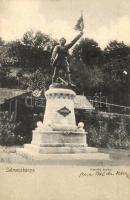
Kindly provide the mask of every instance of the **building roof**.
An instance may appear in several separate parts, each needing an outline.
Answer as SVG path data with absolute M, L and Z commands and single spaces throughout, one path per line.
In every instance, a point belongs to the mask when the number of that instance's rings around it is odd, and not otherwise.
M 26 90 L 12 89 L 4 88 L 0 88 L 0 104 L 6 103 L 5 102 L 5 101 L 16 97 L 24 94 L 28 92 Z
M 6 103 L 4 102 L 7 100 L 9 100 L 21 95 L 28 93 L 28 91 L 27 90 L 13 89 L 4 88 L 0 88 L 0 104 Z M 75 109 L 81 109 L 90 110 L 94 110 L 94 107 L 92 105 L 85 96 L 81 95 L 76 95 L 76 96 L 74 100 L 74 105 Z
M 76 99 L 75 97 L 74 102 L 75 109 L 81 109 L 90 110 L 94 110 L 94 107 L 92 105 L 85 96 L 81 95 L 76 95 Z

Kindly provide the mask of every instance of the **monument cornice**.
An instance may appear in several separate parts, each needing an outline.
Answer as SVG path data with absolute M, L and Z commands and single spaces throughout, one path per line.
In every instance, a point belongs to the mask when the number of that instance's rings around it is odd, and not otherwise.
M 69 89 L 64 89 L 57 88 L 53 89 L 50 89 L 45 92 L 45 95 L 47 99 L 49 99 L 53 98 L 53 99 L 58 98 L 61 99 L 59 98 L 67 99 L 65 98 L 70 99 L 74 99 L 76 95 L 77 94 L 73 91 Z

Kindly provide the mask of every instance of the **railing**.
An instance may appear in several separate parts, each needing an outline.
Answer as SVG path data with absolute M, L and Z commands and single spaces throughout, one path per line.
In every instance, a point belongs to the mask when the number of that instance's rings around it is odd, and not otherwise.
M 101 98 L 103 99 L 101 100 L 105 100 L 103 101 L 100 100 L 102 99 L 96 100 L 89 97 L 87 97 L 87 98 L 95 109 L 101 111 L 110 113 L 114 113 L 123 114 L 130 115 L 130 107 L 126 106 L 119 105 L 115 104 L 108 103 L 107 99 L 105 96 Z M 28 107 L 45 107 L 45 100 L 46 102 L 45 98 L 41 97 L 38 97 L 29 96 L 25 97 L 25 105 Z
M 89 100 L 90 102 L 96 110 L 98 110 L 111 113 L 116 113 L 130 115 L 130 107 L 126 106 L 119 105 L 115 104 L 108 103 L 107 101 L 105 102 L 94 100 Z

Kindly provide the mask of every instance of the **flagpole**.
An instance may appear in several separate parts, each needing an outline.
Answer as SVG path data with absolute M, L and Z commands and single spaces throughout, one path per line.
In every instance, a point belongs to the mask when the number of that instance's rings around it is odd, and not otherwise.
M 83 20 L 83 10 L 81 10 L 81 16 Z M 83 36 L 82 34 L 81 39 Z M 83 28 L 82 31 L 83 33 Z
M 83 10 L 81 10 L 81 15 L 83 18 Z

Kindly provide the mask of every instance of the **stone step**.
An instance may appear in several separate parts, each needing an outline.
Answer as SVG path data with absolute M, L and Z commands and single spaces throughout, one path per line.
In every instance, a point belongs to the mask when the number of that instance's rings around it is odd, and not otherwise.
M 109 155 L 110 154 L 98 153 L 99 152 L 95 153 L 72 153 L 74 154 L 70 153 L 62 154 L 63 153 L 57 154 L 41 154 L 34 152 L 36 153 L 29 151 L 31 150 L 20 148 L 18 148 L 16 152 L 20 155 L 24 157 L 29 160 L 41 160 L 45 161 L 46 160 L 50 161 L 52 160 L 59 161 L 63 161 L 67 160 L 68 162 L 68 160 L 73 161 L 80 160 L 78 161 L 95 160 L 110 160 Z
M 98 151 L 98 149 L 97 148 L 82 146 L 78 145 L 80 146 L 46 146 L 42 147 L 37 145 L 29 144 L 25 144 L 24 147 L 25 150 L 28 150 L 33 153 L 46 154 L 59 154 L 74 153 L 97 153 Z

